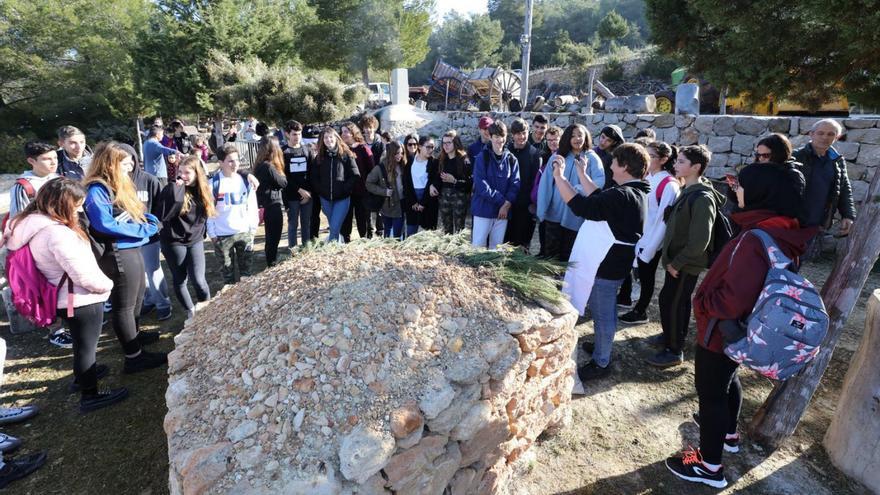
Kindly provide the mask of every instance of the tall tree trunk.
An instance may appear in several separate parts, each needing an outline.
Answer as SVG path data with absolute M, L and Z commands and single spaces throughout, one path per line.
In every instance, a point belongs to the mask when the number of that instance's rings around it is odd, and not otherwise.
M 830 327 L 818 356 L 799 374 L 776 385 L 755 415 L 749 427 L 750 436 L 757 441 L 774 448 L 793 433 L 808 405 L 831 359 L 833 351 L 841 336 L 847 319 L 854 307 L 870 272 L 880 253 L 880 200 L 880 174 L 875 172 L 862 208 L 842 251 L 838 249 L 838 257 L 830 275 L 823 286 L 821 293 L 830 317 Z
M 880 450 L 877 445 L 880 434 L 880 362 L 876 359 L 880 351 L 880 291 L 875 291 L 869 298 L 867 307 L 865 328 L 860 347 L 851 360 L 835 414 L 824 439 L 824 445 L 834 465 L 848 475 L 865 484 L 874 492 L 880 493 Z
M 365 60 L 364 62 L 364 66 L 362 68 L 362 78 L 364 85 L 368 87 L 369 89 L 369 67 Z

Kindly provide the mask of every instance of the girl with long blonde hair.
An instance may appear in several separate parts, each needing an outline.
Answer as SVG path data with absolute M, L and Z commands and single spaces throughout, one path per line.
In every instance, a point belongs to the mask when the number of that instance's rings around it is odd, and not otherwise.
M 283 153 L 275 137 L 264 136 L 260 141 L 255 161 L 257 165 L 253 172 L 259 183 L 257 190 L 257 198 L 259 207 L 263 209 L 264 215 L 266 243 L 265 252 L 267 266 L 272 268 L 277 262 L 277 249 L 282 235 L 284 207 L 284 191 L 287 187 L 287 177 L 284 172 L 284 162 Z
M 164 188 L 160 198 L 160 208 L 163 226 L 160 236 L 161 249 L 172 273 L 175 295 L 187 313 L 187 320 L 194 316 L 196 308 L 187 288 L 188 278 L 192 279 L 198 301 L 205 302 L 210 298 L 210 290 L 205 277 L 205 266 L 204 243 L 207 219 L 216 215 L 213 197 L 199 157 L 195 156 L 188 156 L 178 165 L 178 177 Z
M 157 341 L 159 336 L 157 332 L 139 332 L 136 316 L 140 312 L 145 291 L 144 262 L 139 248 L 148 242 L 150 237 L 158 233 L 159 222 L 156 217 L 145 211 L 145 207 L 138 197 L 134 185 L 129 176 L 134 166 L 133 157 L 116 141 L 99 144 L 96 150 L 87 176 L 84 181 L 87 191 L 84 207 L 93 249 L 104 274 L 112 280 L 114 285 L 111 295 L 113 329 L 125 353 L 124 373 L 133 373 L 160 366 L 167 362 L 166 353 L 153 353 L 142 350 L 142 345 Z

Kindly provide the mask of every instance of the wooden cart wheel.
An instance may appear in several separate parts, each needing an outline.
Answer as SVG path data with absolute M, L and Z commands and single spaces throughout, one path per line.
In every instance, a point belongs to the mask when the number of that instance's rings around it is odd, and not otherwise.
M 493 110 L 507 112 L 510 108 L 510 100 L 520 97 L 521 84 L 520 77 L 513 72 L 498 68 L 495 72 L 490 85 L 488 99 Z

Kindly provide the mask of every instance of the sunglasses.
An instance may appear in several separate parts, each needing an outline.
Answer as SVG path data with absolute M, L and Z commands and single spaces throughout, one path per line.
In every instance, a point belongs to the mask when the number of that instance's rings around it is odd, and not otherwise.
M 771 154 L 769 153 L 756 153 L 758 152 L 754 153 L 755 158 L 759 160 L 761 159 L 765 159 L 768 160 L 771 158 Z
M 405 146 L 417 146 L 419 145 L 415 142 L 410 142 L 405 144 L 407 145 Z

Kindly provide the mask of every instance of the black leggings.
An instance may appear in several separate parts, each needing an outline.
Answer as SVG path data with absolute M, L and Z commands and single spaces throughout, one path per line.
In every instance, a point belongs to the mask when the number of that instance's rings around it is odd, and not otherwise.
M 662 329 L 665 341 L 665 347 L 675 353 L 682 352 L 690 321 L 692 305 L 691 297 L 699 277 L 679 271 L 677 279 L 667 272 L 664 283 L 660 293 L 658 302 L 660 311 Z
M 726 434 L 736 434 L 742 399 L 742 388 L 737 373 L 738 364 L 724 355 L 697 346 L 695 353 L 695 381 L 699 402 L 700 430 L 700 449 L 704 460 L 711 464 L 721 464 L 723 445 Z
M 544 221 L 545 229 L 545 244 L 544 253 L 547 257 L 568 263 L 571 253 L 578 232 L 575 230 L 571 230 L 558 223 L 548 221 Z
M 278 245 L 282 237 L 283 223 L 283 206 L 277 203 L 273 203 L 264 208 L 265 238 L 266 239 L 265 250 L 266 261 L 268 267 L 275 266 L 277 259 Z
M 352 194 L 351 198 L 349 210 L 342 224 L 341 230 L 341 234 L 345 243 L 349 243 L 352 231 L 352 221 L 355 221 L 358 233 L 361 238 L 372 238 L 371 212 L 366 208 L 363 195 L 356 195 Z
M 634 306 L 633 311 L 639 313 L 645 313 L 649 305 L 654 294 L 655 288 L 656 271 L 662 257 L 660 252 L 658 251 L 649 263 L 645 263 L 637 257 L 639 284 L 640 282 L 640 295 L 638 301 Z
M 180 245 L 162 245 L 162 251 L 171 271 L 175 294 L 178 300 L 185 310 L 193 309 L 194 305 L 187 287 L 188 278 L 192 280 L 198 301 L 207 301 L 210 297 L 210 291 L 205 276 L 205 257 L 203 240 L 190 246 Z
M 96 353 L 98 341 L 100 336 L 103 322 L 103 301 L 75 308 L 72 318 L 67 318 L 67 309 L 59 309 L 57 313 L 69 330 L 73 341 L 73 367 L 74 375 L 84 392 L 94 392 L 97 385 L 97 378 L 93 368 L 96 362 Z
M 103 272 L 113 281 L 114 285 L 109 298 L 113 308 L 111 312 L 114 332 L 126 355 L 132 355 L 140 351 L 141 347 L 136 338 L 139 330 L 136 315 L 139 315 L 145 291 L 145 272 L 143 259 L 139 248 L 106 251 L 98 263 Z

